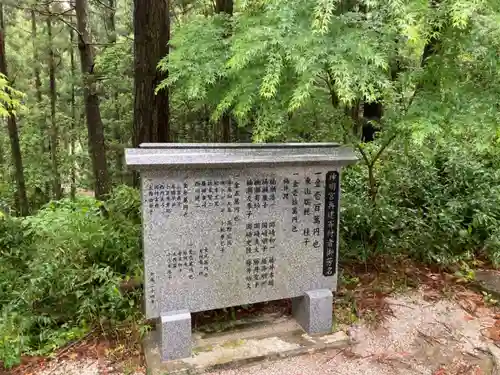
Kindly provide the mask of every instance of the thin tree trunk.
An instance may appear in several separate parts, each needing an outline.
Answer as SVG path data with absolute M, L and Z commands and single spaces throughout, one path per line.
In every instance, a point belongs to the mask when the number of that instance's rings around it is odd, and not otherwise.
M 122 144 L 121 130 L 119 124 L 120 117 L 120 112 L 118 104 L 118 93 L 116 90 L 113 94 L 114 120 L 113 137 L 117 145 L 115 151 L 116 165 L 115 165 L 118 182 L 123 182 L 123 162 L 124 156 Z M 105 16 L 105 20 L 107 31 L 108 43 L 111 45 L 115 45 L 117 40 L 116 31 L 116 23 L 115 19 L 116 15 L 116 0 L 108 0 L 108 4 L 107 15 Z
M 16 200 L 18 212 L 23 216 L 27 216 L 29 213 L 29 207 L 26 190 L 23 164 L 16 119 L 10 108 L 6 108 L 9 110 L 10 114 L 7 119 L 7 125 L 11 147 L 12 157 L 15 169 L 15 178 L 17 186 L 17 191 Z M 3 6 L 0 1 L 0 73 L 1 73 L 8 77 L 8 73 L 5 52 L 5 40 L 3 10 Z
M 32 37 L 33 59 L 33 71 L 35 79 L 35 87 L 36 99 L 39 106 L 42 104 L 42 89 L 41 72 L 39 63 L 39 59 L 37 39 L 37 31 L 36 14 L 34 8 L 31 11 L 31 25 Z M 47 140 L 45 111 L 40 111 L 39 132 L 40 130 L 40 151 L 41 155 L 45 155 L 49 148 L 46 144 Z M 48 202 L 50 195 L 50 183 L 46 181 L 42 195 L 43 202 Z M 45 158 L 43 158 L 42 166 L 48 168 L 49 166 L 45 164 Z
M 58 168 L 57 151 L 58 153 L 58 128 L 56 120 L 56 102 L 57 98 L 56 87 L 55 68 L 56 70 L 53 47 L 52 22 L 50 12 L 50 6 L 47 6 L 47 10 L 49 14 L 46 21 L 49 44 L 49 61 L 48 65 L 49 71 L 49 88 L 51 109 L 50 142 L 51 167 L 52 171 L 52 188 L 55 199 L 57 200 L 61 199 L 62 195 L 61 180 Z
M 3 173 L 8 169 L 4 169 L 5 159 L 3 139 L 1 136 L 0 138 L 0 179 L 1 177 L 4 181 L 6 177 Z M 3 125 L 3 119 L 0 119 L 0 123 L 2 127 Z
M 75 140 L 76 136 L 76 92 L 75 88 L 76 76 L 75 53 L 74 52 L 74 32 L 73 28 L 69 28 L 71 49 L 70 54 L 71 78 L 71 114 L 70 137 L 70 154 L 71 158 L 70 179 L 70 195 L 73 200 L 76 198 L 76 169 L 75 150 L 76 144 Z M 74 1 L 72 0 L 70 2 L 70 6 L 74 8 Z
M 33 66 L 33 70 L 35 78 L 35 85 L 37 102 L 40 103 L 42 102 L 42 94 L 41 89 L 42 85 L 40 75 L 41 77 L 40 68 L 38 64 L 39 60 L 37 42 L 37 33 L 36 14 L 34 10 L 31 10 L 31 24 L 32 32 L 33 54 L 34 63 Z
M 109 192 L 110 188 L 110 184 L 106 156 L 105 142 L 103 124 L 101 117 L 99 103 L 99 98 L 95 88 L 93 53 L 90 43 L 88 27 L 88 5 L 87 0 L 76 0 L 75 5 L 77 23 L 77 27 L 79 35 L 78 47 L 80 54 L 82 74 L 83 73 L 84 97 L 88 134 L 89 152 L 91 157 L 95 182 L 95 197 L 98 199 L 104 199 Z

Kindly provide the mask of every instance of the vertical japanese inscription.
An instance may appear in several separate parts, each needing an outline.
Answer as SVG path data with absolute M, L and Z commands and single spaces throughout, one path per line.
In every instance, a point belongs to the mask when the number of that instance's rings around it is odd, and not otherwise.
M 298 173 L 293 173 L 294 176 L 292 194 L 291 192 L 292 198 L 291 196 L 292 202 L 292 232 L 296 233 L 299 229 L 298 228 L 298 214 L 298 209 L 299 211 L 298 202 L 299 188 L 300 184 L 298 178 Z
M 245 250 L 247 256 L 245 260 L 246 270 L 246 284 L 248 289 L 263 288 L 273 287 L 275 284 L 274 274 L 275 266 L 275 258 L 273 254 L 276 248 L 276 221 L 266 220 L 266 216 L 270 209 L 274 209 L 277 199 L 277 189 L 278 183 L 275 177 L 267 177 L 259 178 L 255 177 L 246 179 L 246 210 L 245 214 L 246 218 L 245 226 L 246 230 L 245 243 Z M 257 215 L 265 220 L 255 221 Z
M 269 221 L 271 222 L 266 222 L 246 223 L 246 254 L 259 253 L 265 253 L 270 250 L 274 250 L 276 246 L 276 221 Z
M 227 247 L 231 247 L 233 243 L 233 223 L 230 219 L 221 223 L 220 232 L 221 232 L 220 237 L 220 248 L 222 253 L 224 253 Z
M 182 184 L 154 183 L 149 182 L 146 188 L 147 192 L 147 197 L 144 198 L 144 203 L 148 209 L 150 215 L 154 212 L 161 212 L 168 214 L 172 213 L 173 209 L 177 207 L 182 207 L 185 216 L 187 215 L 188 209 L 188 186 L 186 182 Z
M 255 210 L 258 210 L 262 208 L 266 209 L 275 205 L 276 201 L 277 182 L 275 178 L 268 179 L 267 177 L 263 179 L 247 179 L 246 185 L 247 187 L 246 194 L 247 192 L 247 209 L 246 214 L 247 218 L 251 218 L 255 212 Z
M 156 301 L 156 292 L 155 294 L 156 288 L 156 276 L 154 272 L 150 270 L 149 275 L 149 283 L 148 287 L 149 295 L 149 301 L 151 305 L 155 305 Z
M 246 183 L 247 188 L 246 191 L 246 209 L 247 207 L 246 214 L 247 218 L 250 218 L 253 214 L 253 208 L 254 206 L 252 202 L 253 195 L 254 189 L 254 183 L 252 179 L 248 179 Z
M 199 251 L 194 250 L 194 245 L 190 243 L 187 250 L 171 251 L 166 252 L 167 278 L 170 280 L 174 279 L 179 276 L 186 275 L 191 280 L 200 277 L 208 277 L 209 271 L 209 261 L 208 248 L 204 247 L 198 250 Z M 199 258 L 199 264 L 195 264 L 195 257 Z
M 241 187 L 241 183 L 237 180 L 235 179 L 240 178 L 238 174 L 235 178 L 234 186 L 233 205 L 234 216 L 233 218 L 235 222 L 239 222 L 240 218 L 240 207 L 241 193 L 240 189 Z
M 246 275 L 247 289 L 251 289 L 269 287 L 273 287 L 275 282 L 274 278 L 275 270 L 275 260 L 274 256 L 257 257 L 246 259 Z
M 222 213 L 228 212 L 227 213 L 232 219 L 224 219 L 221 224 L 220 229 L 220 247 L 221 253 L 223 253 L 233 245 L 233 225 L 239 222 L 240 218 L 240 203 L 241 195 L 240 191 L 241 183 L 236 178 L 240 177 L 235 175 L 235 180 L 228 179 L 230 180 L 215 181 L 220 186 L 219 190 L 225 200 L 225 207 L 223 204 L 220 211 Z
M 305 179 L 305 185 L 303 193 L 303 208 L 304 224 L 303 235 L 304 243 L 307 247 L 311 243 L 312 231 L 309 223 L 307 219 L 311 216 L 312 202 L 312 197 L 313 193 L 311 187 L 311 178 L 307 176 Z
M 326 174 L 325 189 L 325 209 L 324 232 L 323 276 L 333 276 L 336 271 L 337 254 L 338 226 L 339 182 L 339 173 L 336 171 L 331 171 Z
M 226 188 L 226 181 L 210 180 L 196 180 L 194 184 L 195 190 L 195 207 L 198 208 L 217 207 L 221 207 L 221 212 L 225 212 L 225 207 L 221 204 L 225 198 L 227 193 Z
M 183 184 L 183 216 L 187 216 L 189 208 L 188 199 L 188 184 L 189 183 L 185 182 Z
M 320 215 L 323 191 L 322 190 L 321 178 L 322 172 L 316 172 L 315 174 L 314 187 L 312 188 L 313 194 L 312 193 L 313 206 L 312 210 L 313 224 L 313 248 L 317 249 L 320 248 L 320 239 L 321 219 Z
M 209 264 L 208 247 L 203 247 L 199 252 L 199 271 L 198 276 L 208 277 L 209 268 Z

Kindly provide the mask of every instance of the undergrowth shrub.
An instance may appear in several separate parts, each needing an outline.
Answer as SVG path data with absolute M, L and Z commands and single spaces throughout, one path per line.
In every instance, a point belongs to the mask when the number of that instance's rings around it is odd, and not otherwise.
M 462 141 L 449 138 L 446 143 L 421 147 L 400 145 L 388 151 L 382 161 L 376 165 L 377 197 L 373 202 L 367 194 L 367 167 L 361 163 L 347 169 L 344 175 L 341 223 L 342 237 L 342 252 L 340 257 L 364 261 L 383 255 L 405 254 L 424 262 L 449 265 L 462 260 L 466 261 L 478 256 L 486 258 L 495 265 L 500 264 L 500 155 L 497 145 L 479 148 L 467 145 Z
M 140 318 L 139 305 L 141 298 L 138 291 L 125 294 L 119 290 L 121 283 L 128 279 L 142 277 L 142 265 L 140 243 L 140 223 L 138 194 L 134 189 L 119 187 L 106 205 L 91 198 L 80 197 L 74 201 L 67 199 L 50 203 L 33 216 L 22 219 L 7 217 L 0 219 L 0 359 L 6 368 L 18 363 L 21 354 L 46 354 L 68 342 L 84 335 L 96 324 L 102 325 Z

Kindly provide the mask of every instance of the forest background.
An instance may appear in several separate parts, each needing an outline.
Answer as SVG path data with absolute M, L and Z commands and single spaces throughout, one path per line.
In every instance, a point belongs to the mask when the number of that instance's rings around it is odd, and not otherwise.
M 361 161 L 343 175 L 341 223 L 341 261 L 379 265 L 382 259 L 407 259 L 443 267 L 457 266 L 467 272 L 480 262 L 496 266 L 500 261 L 500 2 L 493 0 L 44 0 L 0 0 L 0 338 L 0 361 L 6 367 L 15 366 L 23 355 L 45 355 L 98 327 L 116 327 L 123 323 L 144 329 L 140 311 L 142 270 L 140 208 L 137 178 L 124 167 L 123 149 L 145 142 L 339 142 L 354 147 Z

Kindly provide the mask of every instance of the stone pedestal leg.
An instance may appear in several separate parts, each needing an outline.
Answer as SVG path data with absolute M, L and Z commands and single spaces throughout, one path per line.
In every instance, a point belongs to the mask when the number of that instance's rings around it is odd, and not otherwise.
M 333 295 L 331 291 L 326 289 L 319 289 L 305 292 L 304 296 L 295 298 L 292 299 L 292 312 L 294 317 L 297 321 L 308 334 L 329 333 L 332 331 L 333 316 Z
M 157 328 L 160 339 L 160 352 L 162 361 L 166 361 L 190 357 L 192 352 L 191 313 L 187 310 L 182 310 L 180 311 L 175 311 L 164 314 L 160 317 Z

